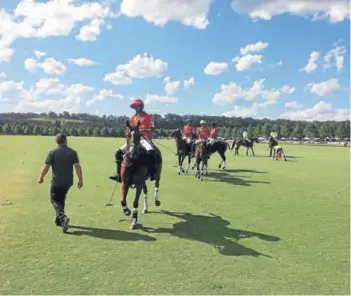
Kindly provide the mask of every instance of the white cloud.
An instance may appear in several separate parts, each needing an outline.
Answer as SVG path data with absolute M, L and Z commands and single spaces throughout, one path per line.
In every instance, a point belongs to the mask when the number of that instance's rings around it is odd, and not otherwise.
M 204 70 L 204 73 L 207 75 L 218 75 L 228 70 L 228 64 L 224 62 L 214 62 L 212 61 L 208 63 Z
M 46 74 L 53 75 L 60 75 L 64 74 L 66 70 L 66 66 L 61 63 L 53 58 L 47 58 L 41 63 L 31 58 L 29 58 L 24 61 L 24 65 L 27 70 L 31 72 L 35 72 L 38 68 L 41 68 Z
M 124 85 L 132 83 L 132 78 L 137 78 L 141 79 L 155 77 L 159 77 L 163 76 L 168 67 L 168 64 L 160 59 L 155 59 L 151 56 L 146 53 L 142 55 L 139 54 L 136 56 L 126 64 L 118 65 L 116 68 L 116 72 L 105 74 L 104 80 L 116 85 Z
M 86 102 L 87 105 L 90 105 L 98 101 L 103 101 L 109 98 L 115 98 L 121 100 L 123 99 L 123 96 L 119 94 L 113 92 L 112 90 L 108 89 L 102 89 L 104 90 L 100 90 L 99 94 L 94 96 L 94 97 Z
M 335 66 L 336 67 L 338 72 L 340 72 L 343 70 L 344 66 L 344 56 L 346 53 L 346 48 L 343 46 L 336 46 L 335 48 L 330 50 L 324 57 L 324 63 L 325 61 L 324 68 L 326 70 Z M 332 63 L 332 60 L 334 60 L 334 63 Z
M 310 56 L 307 65 L 303 68 L 299 70 L 308 73 L 314 72 L 317 68 L 317 63 L 316 63 L 319 58 L 320 54 L 318 52 L 314 51 L 310 54 Z
M 290 101 L 292 102 L 288 102 L 285 104 L 285 108 L 299 108 L 303 106 L 297 101 Z
M 246 108 L 235 105 L 233 110 L 231 111 L 225 112 L 221 114 L 222 116 L 231 117 L 240 117 L 244 118 L 248 117 L 252 117 L 256 115 L 256 109 L 254 108 Z
M 267 48 L 269 44 L 261 41 L 258 42 L 254 44 L 249 44 L 245 46 L 246 47 L 240 49 L 240 53 L 243 55 L 245 55 L 251 52 L 257 52 L 261 51 L 266 48 Z
M 174 94 L 180 86 L 181 82 L 179 81 L 171 81 L 171 79 L 168 75 L 164 80 L 164 85 L 165 83 L 164 89 L 168 97 Z
M 6 97 L 5 98 L 1 98 L 0 96 L 0 103 L 5 103 L 10 102 L 10 99 Z
M 222 105 L 233 104 L 238 101 L 243 99 L 248 100 L 252 100 L 258 98 L 262 98 L 266 100 L 264 103 L 256 103 L 255 107 L 260 108 L 273 104 L 284 94 L 291 94 L 295 92 L 295 89 L 285 85 L 279 89 L 265 89 L 264 84 L 265 79 L 260 79 L 255 81 L 253 85 L 249 88 L 245 89 L 231 81 L 229 84 L 222 84 L 220 88 L 220 92 L 216 93 L 213 98 L 212 102 L 218 105 Z
M 340 90 L 341 89 L 339 84 L 338 79 L 332 79 L 319 83 L 312 82 L 307 85 L 307 89 L 310 89 L 310 92 L 315 94 L 319 96 L 327 96 L 332 94 Z
M 143 17 L 148 22 L 152 23 L 157 26 L 163 26 L 170 21 L 177 21 L 187 26 L 191 26 L 197 29 L 204 29 L 208 26 L 209 22 L 207 18 L 210 5 L 213 0 L 189 0 L 185 1 L 183 0 L 150 0 L 146 1 L 134 0 L 122 0 L 120 11 L 123 15 L 130 17 Z
M 282 66 L 283 62 L 280 60 L 280 61 L 274 64 L 270 65 L 270 67 L 274 68 Z
M 250 69 L 253 64 L 258 63 L 256 64 L 260 64 L 262 63 L 261 58 L 262 60 L 262 55 L 255 55 L 247 54 L 249 55 L 241 56 L 242 57 L 237 56 L 231 60 L 233 61 L 231 62 L 235 63 L 235 68 L 236 66 L 237 71 L 246 71 Z
M 66 60 L 68 61 L 79 66 L 91 66 L 98 65 L 98 63 L 92 60 L 84 58 L 80 58 L 74 59 L 70 58 Z
M 5 62 L 11 61 L 10 60 L 12 56 L 14 51 L 10 48 L 2 45 L 1 44 L 0 42 L 0 63 Z M 1 25 L 1 21 L 0 23 Z M 1 35 L 1 31 L 0 33 Z
M 46 52 L 38 51 L 40 50 L 35 50 L 34 53 L 39 60 L 40 58 L 45 56 L 48 54 Z
M 0 61 L 9 61 L 13 53 L 11 46 L 13 42 L 20 38 L 42 38 L 58 36 L 68 36 L 77 24 L 97 19 L 102 20 L 108 17 L 112 17 L 110 14 L 110 1 L 102 1 L 78 3 L 78 1 L 65 0 L 65 1 L 50 0 L 45 2 L 38 2 L 31 0 L 21 0 L 15 8 L 12 13 L 7 13 L 4 9 L 0 10 Z
M 186 89 L 190 88 L 190 86 L 195 84 L 195 82 L 194 77 L 189 78 L 191 79 L 185 80 L 184 81 L 184 86 Z
M 80 30 L 79 34 L 75 38 L 81 41 L 96 41 L 98 35 L 99 37 L 100 33 L 100 26 L 104 24 L 104 20 L 102 19 L 94 19 L 87 25 L 83 26 Z
M 89 86 L 81 84 L 74 84 L 67 86 L 63 85 L 57 78 L 51 79 L 41 79 L 29 89 L 25 88 L 23 82 L 7 81 L 0 83 L 0 97 L 5 97 L 14 102 L 18 102 L 13 111 L 16 112 L 47 112 L 48 110 L 57 112 L 61 112 L 65 110 L 72 112 L 78 112 L 80 105 L 84 100 L 84 95 L 94 89 Z
M 172 104 L 177 102 L 177 98 L 176 97 L 166 96 L 152 95 L 148 94 L 146 95 L 145 104 L 157 103 L 161 103 Z
M 0 72 L 0 78 L 6 78 L 7 77 L 6 73 L 2 72 Z
M 320 101 L 320 102 L 316 104 L 311 108 L 295 111 L 291 111 L 284 113 L 279 117 L 282 118 L 293 120 L 316 121 L 325 121 L 330 120 L 341 121 L 350 119 L 350 109 L 333 109 L 331 104 L 324 101 Z
M 289 14 L 304 17 L 310 17 L 314 20 L 324 20 L 326 19 L 333 23 L 335 23 L 350 19 L 350 7 L 349 0 L 258 0 L 254 1 L 240 0 L 232 0 L 231 8 L 238 13 L 248 14 L 253 19 L 271 20 L 273 16 L 285 14 Z

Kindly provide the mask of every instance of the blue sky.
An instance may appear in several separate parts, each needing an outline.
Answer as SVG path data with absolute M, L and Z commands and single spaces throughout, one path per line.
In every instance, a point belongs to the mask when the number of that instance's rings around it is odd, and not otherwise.
M 349 13 L 342 8 L 350 8 L 347 0 L 308 1 L 296 0 L 213 0 L 152 0 L 148 1 L 134 0 L 89 2 L 77 1 L 24 1 L 8 1 L 0 6 L 0 37 L 0 112 L 34 112 L 63 111 L 121 115 L 131 115 L 130 98 L 139 97 L 146 101 L 146 111 L 158 113 L 199 114 L 253 117 L 285 118 L 301 120 L 349 120 L 349 96 L 350 78 L 349 73 L 350 32 Z M 192 78 L 193 83 L 185 88 L 184 81 Z M 316 59 L 308 64 L 312 51 Z

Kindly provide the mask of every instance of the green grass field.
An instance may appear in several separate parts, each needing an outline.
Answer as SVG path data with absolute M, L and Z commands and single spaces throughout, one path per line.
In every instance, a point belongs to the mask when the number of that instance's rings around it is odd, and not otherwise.
M 190 175 L 178 177 L 174 154 L 161 147 L 164 161 L 160 195 L 162 205 L 157 209 L 153 204 L 153 197 L 150 193 L 150 210 L 156 212 L 139 216 L 140 228 L 132 231 L 119 206 L 119 192 L 115 198 L 113 207 L 105 207 L 115 184 L 107 178 L 115 170 L 114 150 L 121 145 L 122 140 L 102 138 L 69 138 L 69 145 L 78 151 L 83 169 L 85 185 L 83 189 L 73 187 L 68 194 L 67 213 L 73 226 L 68 236 L 53 224 L 54 214 L 48 195 L 51 173 L 47 175 L 44 185 L 36 182 L 48 151 L 55 146 L 53 137 L 1 136 L 0 141 L 0 214 L 1 218 L 0 235 L 0 294 L 330 294 L 350 294 L 350 235 L 349 228 L 350 199 L 350 152 L 349 148 L 294 145 L 284 145 L 286 154 L 290 157 L 287 162 L 273 160 L 267 157 L 267 144 L 255 145 L 256 157 L 246 157 L 243 149 L 238 157 L 227 152 L 227 172 L 217 170 L 219 156 L 212 157 L 209 164 L 211 175 L 202 182 Z M 174 150 L 174 142 L 166 140 L 159 143 Z M 130 192 L 128 205 L 132 206 L 134 190 Z M 153 192 L 153 184 L 149 184 L 149 192 Z

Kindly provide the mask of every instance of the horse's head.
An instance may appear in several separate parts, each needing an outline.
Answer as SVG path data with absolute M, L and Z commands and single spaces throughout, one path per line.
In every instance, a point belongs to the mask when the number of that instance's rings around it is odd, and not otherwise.
M 204 160 L 208 158 L 208 153 L 207 148 L 206 141 L 200 141 L 202 142 L 198 143 L 197 147 L 198 153 L 201 159 Z
M 126 143 L 128 148 L 129 146 L 129 150 L 132 158 L 133 157 L 135 156 L 136 148 L 140 147 L 141 136 L 141 132 L 139 130 L 140 125 L 140 121 L 138 121 L 137 126 L 134 127 L 130 125 L 130 123 L 128 119 L 126 122 L 126 132 L 125 137 L 126 135 Z
M 171 137 L 175 138 L 176 139 L 180 139 L 181 137 L 181 131 L 182 130 L 178 129 L 176 130 L 171 133 Z

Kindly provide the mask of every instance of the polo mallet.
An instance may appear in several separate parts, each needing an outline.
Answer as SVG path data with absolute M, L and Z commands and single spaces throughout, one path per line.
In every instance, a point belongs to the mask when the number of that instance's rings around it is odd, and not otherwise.
M 117 181 L 113 191 L 109 201 L 108 203 L 105 203 L 105 206 L 112 206 L 113 205 L 112 202 L 113 197 L 118 184 Z

